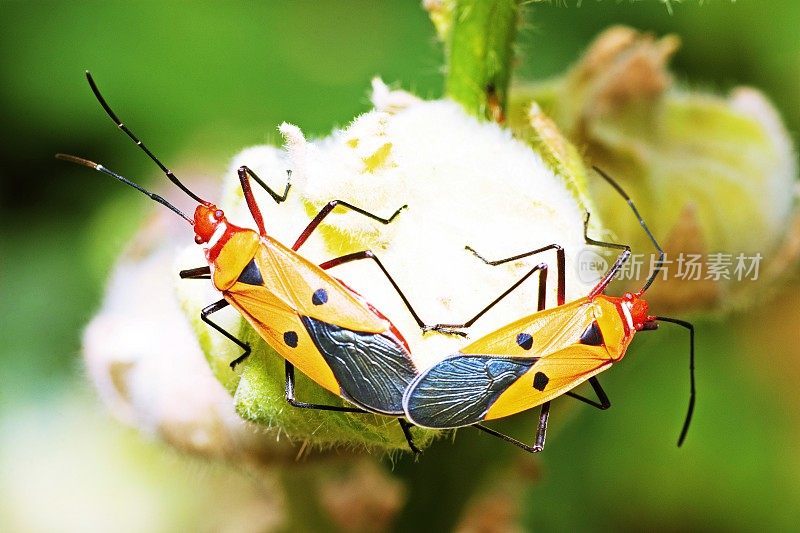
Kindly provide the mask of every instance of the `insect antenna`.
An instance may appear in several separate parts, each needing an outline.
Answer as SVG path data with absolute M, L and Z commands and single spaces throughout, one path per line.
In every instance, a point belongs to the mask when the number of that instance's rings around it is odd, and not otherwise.
M 611 185 L 625 200 L 631 208 L 648 237 L 659 253 L 659 257 L 649 277 L 639 292 L 640 296 L 647 290 L 663 267 L 665 252 L 658 243 L 650 230 L 630 197 L 620 185 L 612 178 L 603 171 L 597 167 L 592 168 Z
M 695 385 L 694 346 L 695 346 L 694 333 L 694 326 L 689 322 L 673 318 L 660 316 L 656 316 L 654 320 L 676 324 L 689 330 L 690 336 L 690 399 L 687 413 L 683 427 L 678 440 L 678 446 L 681 446 L 686 436 L 692 417 L 694 409 L 696 396 Z
M 110 170 L 102 165 L 86 159 L 71 155 L 58 153 L 55 158 L 88 167 L 110 176 L 127 185 L 128 185 L 141 192 L 153 200 L 167 207 L 193 225 L 194 221 L 161 196 L 151 192 L 145 189 L 136 183 Z
M 100 92 L 88 69 L 85 73 L 88 82 L 96 98 L 109 116 L 119 128 L 141 148 L 154 163 L 163 171 L 167 178 L 193 199 L 198 202 L 205 205 L 210 205 L 210 203 L 200 198 L 185 186 L 147 147 L 119 118 L 106 101 Z
M 665 252 L 658 243 L 629 196 L 619 184 L 599 168 L 593 167 L 595 171 L 609 183 L 626 201 L 631 208 L 648 237 L 659 253 L 659 258 L 648 279 L 639 292 L 639 295 L 643 294 L 653 282 L 655 278 L 663 267 Z M 678 446 L 681 446 L 686 436 L 693 414 L 696 396 L 694 361 L 695 342 L 694 337 L 694 326 L 686 321 L 669 317 L 657 316 L 652 318 L 656 321 L 672 323 L 688 329 L 690 333 L 690 399 L 687 414 L 678 441 Z

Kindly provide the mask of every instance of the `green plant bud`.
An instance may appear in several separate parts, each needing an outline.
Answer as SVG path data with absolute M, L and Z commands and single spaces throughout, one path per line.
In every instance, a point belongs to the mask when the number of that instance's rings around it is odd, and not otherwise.
M 667 253 L 665 267 L 648 295 L 658 309 L 722 311 L 750 303 L 793 266 L 798 254 L 797 170 L 795 152 L 777 111 L 761 92 L 751 88 L 736 88 L 726 97 L 674 85 L 666 64 L 680 44 L 675 35 L 658 39 L 625 27 L 612 27 L 600 35 L 578 63 L 559 79 L 517 87 L 511 107 L 510 124 L 517 129 L 528 125 L 527 111 L 533 99 L 549 114 L 575 145 L 585 152 L 589 162 L 615 177 L 630 194 Z M 591 188 L 592 196 L 620 242 L 632 244 L 635 252 L 628 271 L 621 274 L 632 287 L 640 286 L 654 262 L 653 249 L 637 224 L 631 222 L 618 195 L 596 179 Z

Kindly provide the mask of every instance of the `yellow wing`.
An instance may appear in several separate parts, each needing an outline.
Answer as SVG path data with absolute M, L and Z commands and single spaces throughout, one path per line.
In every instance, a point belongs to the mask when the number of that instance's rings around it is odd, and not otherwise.
M 316 265 L 271 238 L 266 237 L 256 252 L 254 259 L 266 290 L 274 294 L 275 298 L 281 300 L 286 308 L 292 309 L 298 314 L 354 331 L 376 333 L 386 332 L 389 328 L 389 324 L 375 313 L 356 295 Z M 233 293 L 241 290 L 238 283 L 233 285 L 229 291 Z M 267 316 L 260 319 L 267 320 Z
M 327 362 L 317 348 L 295 310 L 288 306 L 271 291 L 263 287 L 237 283 L 230 290 L 223 293 L 225 299 L 240 312 L 266 342 L 282 357 L 287 360 L 315 382 L 337 395 L 341 394 L 340 386 Z
M 504 417 L 521 412 L 556 398 L 609 367 L 613 362 L 605 347 L 575 344 L 538 360 L 521 376 L 496 397 L 494 401 L 488 408 L 483 419 L 488 420 Z
M 602 311 L 598 304 L 584 297 L 561 306 L 541 311 L 513 322 L 491 333 L 461 349 L 460 352 L 467 355 L 490 355 L 506 357 L 543 357 L 577 343 L 582 335 Z

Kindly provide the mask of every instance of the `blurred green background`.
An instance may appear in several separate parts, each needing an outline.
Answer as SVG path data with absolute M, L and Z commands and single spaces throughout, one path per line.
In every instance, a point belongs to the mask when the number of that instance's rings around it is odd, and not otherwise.
M 82 70 L 89 68 L 122 117 L 181 176 L 196 168 L 221 174 L 231 156 L 245 146 L 278 140 L 276 126 L 285 119 L 313 135 L 322 135 L 369 109 L 367 90 L 374 74 L 430 98 L 441 96 L 441 51 L 426 15 L 417 2 L 325 1 L 194 3 L 190 2 L 4 2 L 0 8 L 0 108 L 4 135 L 0 148 L 0 296 L 3 302 L 0 360 L 0 530 L 100 530 L 110 523 L 125 530 L 232 529 L 231 522 L 208 522 L 203 515 L 217 496 L 212 488 L 218 467 L 186 465 L 174 454 L 109 421 L 82 374 L 79 353 L 81 330 L 99 304 L 112 261 L 151 205 L 121 187 L 52 158 L 57 151 L 84 155 L 147 184 L 160 180 L 152 165 L 104 116 L 85 83 Z M 800 405 L 796 392 L 800 376 L 800 286 L 795 282 L 779 288 L 775 300 L 723 321 L 698 321 L 698 397 L 694 425 L 682 450 L 674 447 L 688 395 L 684 332 L 663 331 L 639 337 L 625 362 L 604 378 L 614 408 L 605 413 L 554 407 L 553 430 L 545 452 L 537 460 L 536 481 L 521 486 L 523 529 L 794 530 L 800 522 Z M 584 2 L 530 3 L 520 42 L 518 75 L 533 79 L 555 75 L 575 60 L 594 36 L 609 24 L 622 23 L 661 34 L 676 32 L 684 42 L 672 66 L 680 80 L 693 86 L 723 91 L 745 83 L 761 88 L 780 110 L 796 143 L 800 126 L 800 4 L 793 0 L 673 3 L 673 15 L 659 2 Z M 470 463 L 459 467 L 468 476 Z

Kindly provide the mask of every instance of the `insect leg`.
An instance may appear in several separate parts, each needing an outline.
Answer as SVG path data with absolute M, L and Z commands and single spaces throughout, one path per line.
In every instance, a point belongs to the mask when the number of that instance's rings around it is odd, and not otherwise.
M 535 438 L 533 445 L 528 445 L 518 440 L 481 424 L 476 424 L 471 426 L 508 442 L 531 453 L 538 453 L 542 451 L 545 443 L 547 426 L 549 418 L 550 401 L 541 405 L 540 416 Z
M 421 455 L 421 451 L 415 444 L 410 429 L 413 425 L 408 422 L 403 418 L 398 418 L 398 421 L 401 427 L 410 449 L 415 456 Z
M 438 330 L 444 328 L 452 329 L 467 328 L 471 325 L 536 272 L 539 271 L 539 281 L 538 310 L 544 309 L 546 293 L 546 277 L 548 268 L 545 263 L 540 263 L 509 288 L 470 319 L 461 324 L 438 324 L 430 329 Z M 464 247 L 485 263 L 494 266 L 517 260 L 550 250 L 556 250 L 557 268 L 557 305 L 563 305 L 565 301 L 565 256 L 563 248 L 557 244 L 552 244 L 541 248 L 506 258 L 494 261 L 489 261 L 469 246 Z
M 243 342 L 211 320 L 208 316 L 228 306 L 229 304 L 226 300 L 222 299 L 205 307 L 201 312 L 201 319 L 207 324 L 222 334 L 227 338 L 242 348 L 245 351 L 238 357 L 230 363 L 232 369 L 250 355 L 251 349 L 249 345 Z
M 436 330 L 445 333 L 466 336 L 465 332 L 453 331 L 447 326 L 436 327 L 425 324 L 416 312 L 398 285 L 374 253 L 370 250 L 365 250 L 348 254 L 332 259 L 318 265 L 324 270 L 346 263 L 358 260 L 367 259 L 373 259 L 399 296 L 420 328 L 424 331 Z
M 592 377 L 588 380 L 599 400 L 599 402 L 594 401 L 577 394 L 571 391 L 568 391 L 564 394 L 597 408 L 603 410 L 610 408 L 611 403 L 596 377 Z
M 247 178 L 248 176 L 258 183 L 273 199 L 278 204 L 279 204 L 286 200 L 291 184 L 291 170 L 287 170 L 287 180 L 285 188 L 282 194 L 279 194 L 269 187 L 262 179 L 258 177 L 256 173 L 246 166 L 241 166 L 237 171 L 240 181 Z
M 557 305 L 563 305 L 565 301 L 565 253 L 563 247 L 554 243 L 544 247 L 502 259 L 492 261 L 488 260 L 473 248 L 469 246 L 464 246 L 468 251 L 472 252 L 475 256 L 488 265 L 495 266 L 509 262 L 519 260 L 533 255 L 551 250 L 556 250 L 557 274 Z
M 549 416 L 550 402 L 542 404 L 534 445 L 527 445 L 518 440 L 479 424 L 474 425 L 476 428 L 491 434 L 519 447 L 531 453 L 537 453 L 542 451 L 544 447 Z M 611 404 L 605 392 L 600 385 L 596 377 L 591 377 L 589 381 L 598 397 L 599 403 L 576 394 L 570 391 L 565 394 L 579 400 L 603 410 L 609 408 Z
M 542 404 L 534 444 L 531 446 L 509 436 L 481 424 L 475 424 L 471 426 L 502 439 L 531 453 L 537 453 L 543 450 L 546 437 L 547 426 L 549 418 L 550 403 L 549 401 Z M 544 266 L 540 274 L 540 280 L 538 304 L 537 309 L 540 311 L 546 308 L 545 296 L 546 292 L 546 275 L 547 266 L 543 264 L 536 267 Z
M 289 361 L 285 361 L 285 400 L 291 405 L 295 407 L 307 409 L 342 412 L 361 413 L 369 413 L 366 410 L 354 407 L 334 406 L 328 405 L 314 404 L 298 401 L 295 397 L 295 376 L 294 372 L 295 368 Z
M 245 167 L 240 167 L 237 171 L 244 198 L 247 204 L 248 208 L 261 236 L 266 236 L 266 232 L 261 211 L 254 197 L 249 179 L 252 173 L 247 171 Z
M 180 271 L 179 275 L 181 279 L 210 279 L 210 267 L 204 266 Z
M 285 400 L 291 405 L 299 408 L 339 412 L 344 412 L 365 414 L 370 412 L 361 408 L 353 407 L 335 406 L 318 404 L 314 404 L 298 401 L 295 396 L 295 368 L 293 364 L 285 360 Z M 411 425 L 402 418 L 398 418 L 402 430 L 410 448 L 415 455 L 421 453 L 414 443 L 410 430 Z
M 482 316 L 536 272 L 539 272 L 539 292 L 538 299 L 539 309 L 543 309 L 546 295 L 546 280 L 548 267 L 544 262 L 537 265 L 494 300 L 470 319 L 460 324 L 437 324 L 433 326 L 428 326 L 424 329 L 438 331 L 447 330 L 461 329 L 470 327 L 474 322 Z
M 292 247 L 292 251 L 297 251 L 309 237 L 322 221 L 326 217 L 338 206 L 344 207 L 348 209 L 384 224 L 388 224 L 394 220 L 403 209 L 407 208 L 407 205 L 404 205 L 399 208 L 388 218 L 383 218 L 351 204 L 340 200 L 332 200 L 325 205 L 317 214 L 303 231 Z
M 611 282 L 627 260 L 631 254 L 631 250 L 630 246 L 621 244 L 601 241 L 593 239 L 588 236 L 588 227 L 591 213 L 587 212 L 584 221 L 584 238 L 586 243 L 592 245 L 619 250 L 622 250 L 613 264 L 589 294 L 588 298 L 592 298 L 602 293 Z

